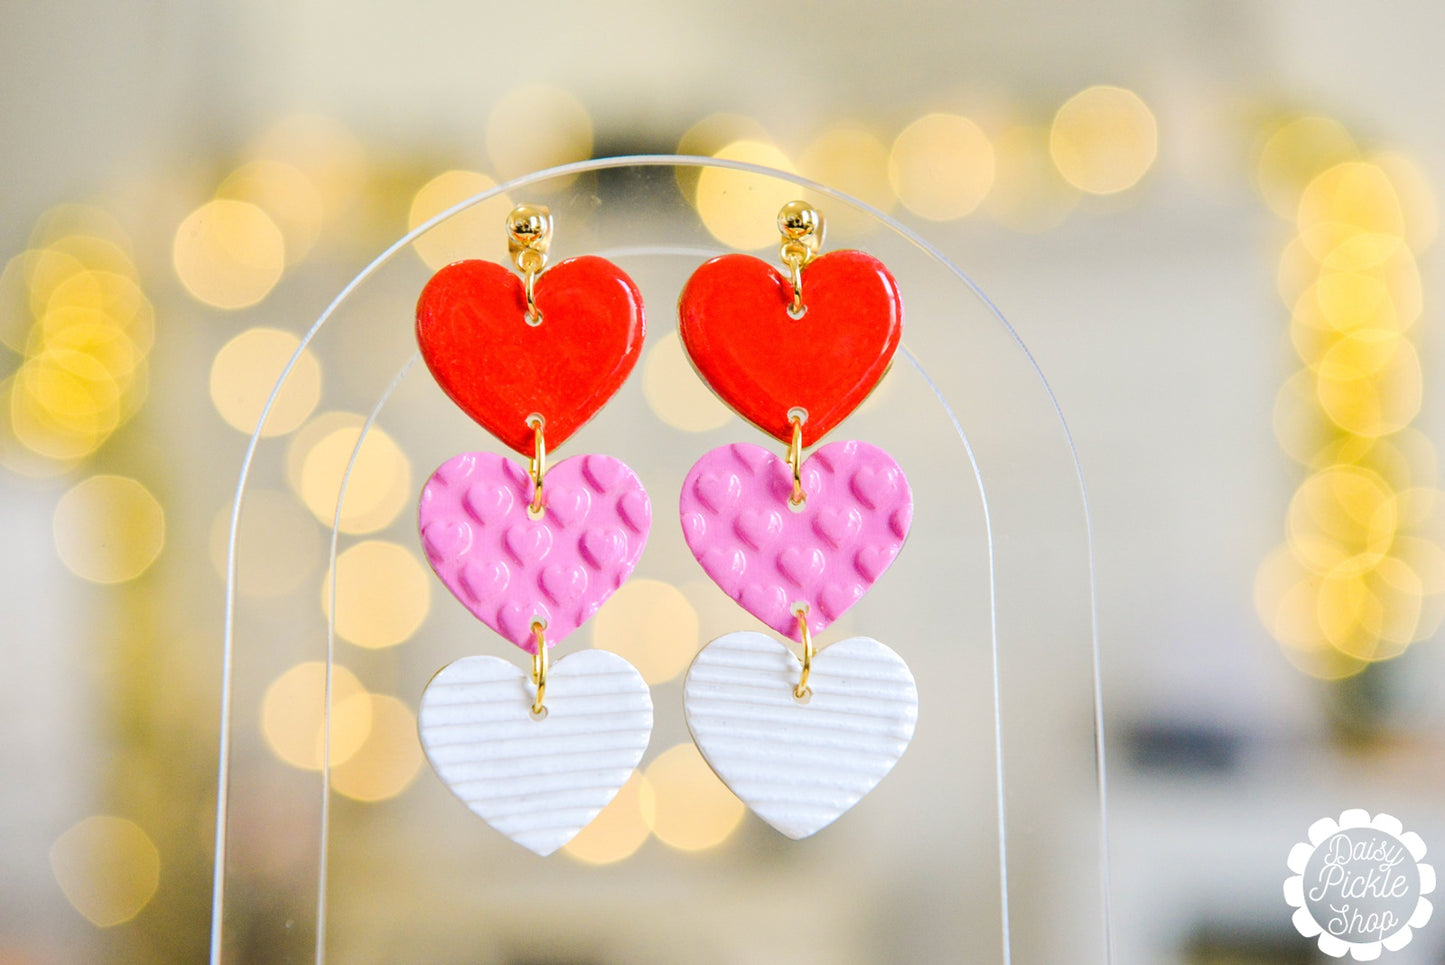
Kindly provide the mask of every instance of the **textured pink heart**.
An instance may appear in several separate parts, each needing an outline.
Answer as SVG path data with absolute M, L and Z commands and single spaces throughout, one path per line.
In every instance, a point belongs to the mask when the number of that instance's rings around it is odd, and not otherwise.
M 692 468 L 682 487 L 680 505 L 683 534 L 690 549 L 709 576 L 742 607 L 775 630 L 795 640 L 799 638 L 794 606 L 807 605 L 809 630 L 819 633 L 861 598 L 895 558 L 908 533 L 912 512 L 911 492 L 902 469 L 886 452 L 868 443 L 846 440 L 821 447 L 803 463 L 802 474 L 808 498 L 800 509 L 789 507 L 793 478 L 785 461 L 762 447 L 748 444 L 727 445 L 707 453 Z
M 525 470 L 507 457 L 478 451 L 455 456 L 436 470 L 423 488 L 418 517 L 422 546 L 441 582 L 479 619 L 528 653 L 535 652 L 532 621 L 543 621 L 548 645 L 554 645 L 588 620 L 630 575 L 644 548 L 651 522 L 650 503 L 639 479 L 623 462 L 606 455 L 576 456 L 551 466 L 544 479 L 544 511 L 537 521 L 527 515 L 533 485 Z

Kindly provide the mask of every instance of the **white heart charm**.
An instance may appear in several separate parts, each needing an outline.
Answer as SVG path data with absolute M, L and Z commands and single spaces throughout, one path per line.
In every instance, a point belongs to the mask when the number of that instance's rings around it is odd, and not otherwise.
M 548 855 L 567 843 L 608 804 L 631 775 L 648 744 L 652 726 L 652 705 L 647 685 L 636 669 L 620 656 L 603 650 L 584 650 L 558 661 L 548 669 L 544 720 L 530 715 L 535 689 L 528 674 L 501 658 L 481 656 L 464 657 L 447 666 L 427 684 L 417 716 L 421 743 L 435 771 L 449 789 L 488 824 L 539 855 Z
M 804 704 L 792 696 L 802 666 L 791 650 L 772 637 L 758 632 L 735 632 L 712 641 L 694 658 L 684 686 L 684 708 L 688 726 L 702 755 L 724 783 L 761 819 L 794 840 L 810 836 L 833 822 L 873 789 L 900 759 L 913 736 L 918 700 L 915 682 L 903 659 L 882 643 L 867 637 L 847 638 L 816 653 L 810 671 L 811 698 Z

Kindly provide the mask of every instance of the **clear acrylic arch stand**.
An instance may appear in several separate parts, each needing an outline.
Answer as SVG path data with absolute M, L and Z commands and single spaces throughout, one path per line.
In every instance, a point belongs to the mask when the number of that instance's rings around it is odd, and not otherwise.
M 921 235 L 854 197 L 785 172 L 702 157 L 636 156 L 585 161 L 523 176 L 457 205 L 398 240 L 343 288 L 309 330 L 279 381 L 246 451 L 233 507 L 228 558 L 211 961 L 324 961 L 848 962 L 892 959 L 1090 965 L 1109 961 L 1104 765 L 1090 526 L 1077 457 L 1056 400 L 1018 335 L 974 283 Z M 417 363 L 411 308 L 430 271 L 409 249 L 420 236 L 473 219 L 467 256 L 505 260 L 501 215 L 518 199 L 548 203 L 556 221 L 555 259 L 591 252 L 617 261 L 640 285 L 648 306 L 648 353 L 675 331 L 675 296 L 696 264 L 725 250 L 704 229 L 677 181 L 707 168 L 756 174 L 748 193 L 790 184 L 831 217 L 826 250 L 859 247 L 884 260 L 899 281 L 906 307 L 903 351 L 876 394 L 830 436 L 881 443 L 908 471 L 917 502 L 914 531 L 893 569 L 819 644 L 856 632 L 879 637 L 907 659 L 920 685 L 918 734 L 894 773 L 838 823 L 805 842 L 789 842 L 749 817 L 721 845 L 689 854 L 651 839 L 620 862 L 597 868 L 561 855 L 539 859 L 492 831 L 451 797 L 424 765 L 406 793 L 381 803 L 359 803 L 330 792 L 329 761 L 320 775 L 286 766 L 265 748 L 258 715 L 266 685 L 301 660 L 342 661 L 373 691 L 393 694 L 413 708 L 430 675 L 466 653 L 520 656 L 431 582 L 429 617 L 407 643 L 371 651 L 337 640 L 334 623 L 304 590 L 288 600 L 246 601 L 237 594 L 237 552 L 246 535 L 248 486 L 285 486 L 285 446 L 259 432 L 303 349 L 318 354 L 328 375 L 323 406 L 366 414 L 336 501 L 329 552 L 363 539 L 391 538 L 420 556 L 410 508 L 376 534 L 339 534 L 341 500 L 366 434 L 380 423 L 410 459 L 413 492 L 434 466 L 459 451 L 501 447 L 450 404 Z M 673 509 L 685 471 L 701 453 L 729 441 L 771 442 L 736 418 L 709 432 L 682 432 L 657 416 L 668 408 L 666 360 L 645 359 L 615 399 L 559 453 L 611 452 L 638 470 L 657 508 L 653 537 L 634 577 L 679 585 L 700 613 L 700 644 L 725 631 L 760 628 L 709 585 L 683 545 Z M 653 687 L 657 725 L 645 763 L 685 739 L 678 678 Z M 591 642 L 587 626 L 559 646 L 563 654 Z M 658 798 L 653 820 L 676 802 Z

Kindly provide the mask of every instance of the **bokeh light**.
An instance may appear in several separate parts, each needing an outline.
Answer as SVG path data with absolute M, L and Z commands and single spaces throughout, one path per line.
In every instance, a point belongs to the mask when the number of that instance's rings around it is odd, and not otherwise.
M 635 666 L 650 686 L 676 678 L 688 666 L 699 644 L 699 617 L 686 596 L 673 585 L 654 580 L 634 578 L 627 582 L 603 605 L 594 618 L 593 643 L 595 647 L 616 653 Z
M 1290 545 L 1297 559 L 1321 575 L 1352 576 L 1374 568 L 1389 550 L 1398 525 L 1397 508 L 1393 493 L 1378 475 L 1354 466 L 1334 466 L 1310 476 L 1295 493 L 1288 510 L 1287 523 Z
M 1439 212 L 1435 193 L 1426 174 L 1414 160 L 1399 153 L 1386 153 L 1372 158 L 1371 163 L 1385 173 L 1399 197 L 1403 216 L 1406 243 L 1416 253 L 1422 253 L 1433 244 L 1439 232 Z
M 643 392 L 649 406 L 657 417 L 673 428 L 691 432 L 703 432 L 717 429 L 727 424 L 733 417 L 731 412 L 695 373 L 676 332 L 670 332 L 656 340 L 649 350 L 643 365 Z
M 413 243 L 413 249 L 426 265 L 434 271 L 456 261 L 475 258 L 502 262 L 507 252 L 504 219 L 514 204 L 504 193 L 474 205 L 430 229 Z M 463 170 L 449 170 L 434 177 L 418 190 L 411 203 L 408 218 L 408 230 L 414 230 L 428 220 L 469 198 L 494 188 L 497 183 L 484 174 Z
M 869 129 L 853 124 L 842 124 L 830 128 L 811 141 L 798 158 L 798 171 L 806 177 L 844 192 L 884 212 L 890 211 L 897 201 L 890 179 L 890 149 Z M 878 223 L 871 216 L 821 195 L 806 193 L 805 198 L 825 212 L 829 231 L 836 236 L 858 234 L 874 228 Z
M 602 865 L 615 863 L 633 855 L 649 837 L 651 824 L 655 818 L 655 802 L 651 785 L 640 772 L 634 771 L 615 797 L 602 812 L 562 849 L 566 855 L 586 864 Z
M 1330 351 L 1321 362 L 1317 385 L 1317 393 L 1322 410 L 1340 428 L 1353 434 L 1370 437 L 1392 433 L 1408 425 L 1420 411 L 1423 398 L 1423 375 L 1418 354 L 1410 341 L 1399 339 L 1386 346 L 1386 355 L 1377 351 L 1367 354 L 1363 360 L 1348 357 L 1342 350 L 1360 343 L 1342 343 Z
M 406 704 L 394 697 L 370 693 L 370 726 L 364 742 L 344 761 L 334 766 L 331 772 L 331 787 L 345 797 L 364 802 L 377 802 L 398 796 L 412 783 L 422 765 L 422 754 L 417 737 L 416 719 Z
M 285 474 L 288 485 L 299 497 L 302 493 L 302 478 L 306 459 L 316 444 L 340 428 L 355 428 L 358 433 L 365 420 L 361 414 L 339 410 L 331 410 L 316 415 L 293 434 L 287 444 L 285 460 Z M 334 487 L 331 496 L 333 511 L 336 494 Z M 324 521 L 329 523 L 331 517 L 329 511 Z
M 75 236 L 102 239 L 124 251 L 128 260 L 133 256 L 133 242 L 118 218 L 111 212 L 92 204 L 67 202 L 53 206 L 41 214 L 33 224 L 29 239 L 30 248 L 45 248 L 66 237 Z
M 52 247 L 28 250 L 10 262 L 18 272 L 12 279 L 23 304 L 32 316 L 38 318 L 43 314 L 56 288 L 70 278 L 86 270 L 87 266 L 72 254 Z M 18 350 L 24 349 L 24 341 L 20 340 L 13 346 Z
M 248 435 L 253 433 L 276 383 L 300 345 L 300 339 L 292 333 L 273 328 L 257 327 L 241 333 L 225 344 L 216 354 L 210 372 L 210 395 L 216 410 L 228 425 Z M 309 348 L 302 352 L 280 389 L 261 432 L 262 437 L 272 437 L 292 432 L 309 417 L 319 401 L 321 393 L 321 365 Z
M 1082 191 L 1100 195 L 1114 194 L 1134 187 L 1154 164 L 1158 148 L 1157 122 L 1147 104 L 1133 91 L 1117 87 L 1100 85 L 1087 88 L 1067 100 L 1055 114 L 1050 132 L 1050 154 L 1063 179 Z
M 14 375 L 10 397 L 11 428 L 17 439 L 31 450 L 50 459 L 73 460 L 90 454 L 108 439 L 139 400 L 133 395 L 127 406 L 127 381 L 113 375 L 101 360 L 86 352 L 69 349 L 46 350 L 28 359 Z
M 801 189 L 789 182 L 770 176 L 723 168 L 705 168 L 698 177 L 697 209 L 704 226 L 720 242 L 729 247 L 745 250 L 756 250 L 778 244 L 777 214 L 783 205 L 799 196 Z M 794 164 L 780 148 L 756 139 L 730 142 L 713 155 L 716 159 L 748 163 L 796 174 Z
M 910 211 L 922 217 L 939 221 L 961 218 L 974 212 L 995 184 L 996 162 L 994 148 L 988 137 L 974 121 L 959 115 L 933 112 L 918 119 L 906 127 L 894 140 L 889 161 L 890 184 L 901 203 Z
M 984 210 L 999 224 L 1019 232 L 1034 233 L 1049 230 L 1061 223 L 1078 202 L 1079 191 L 1063 179 L 1052 160 L 1049 149 L 1049 130 L 1041 127 L 1021 126 L 1007 129 L 995 139 L 996 174 L 994 184 L 985 201 Z
M 13 378 L 0 381 L 0 467 L 21 477 L 36 479 L 51 479 L 74 470 L 79 463 L 80 457 L 60 458 L 50 454 L 42 454 L 21 440 L 15 432 L 11 411 L 16 402 L 13 387 L 15 382 Z
M 9 258 L 0 272 L 0 343 L 14 352 L 24 352 L 33 317 L 30 301 L 31 295 L 30 280 L 34 264 L 40 252 L 28 250 Z M 74 270 L 83 270 L 77 263 Z
M 723 112 L 708 115 L 684 132 L 677 144 L 676 153 L 688 156 L 711 157 L 728 144 L 744 140 L 766 143 L 770 141 L 766 128 L 756 119 L 740 114 Z M 680 190 L 689 204 L 696 206 L 696 189 L 702 168 L 679 165 L 675 170 L 675 176 Z
M 405 641 L 418 629 L 429 611 L 431 586 L 426 570 L 414 554 L 400 545 L 386 541 L 368 540 L 353 545 L 338 556 L 336 563 L 336 602 L 335 629 L 339 637 L 358 646 L 374 649 L 392 646 Z M 321 604 L 324 614 L 331 615 L 331 590 L 329 573 L 321 588 Z
M 331 118 L 313 114 L 292 114 L 281 119 L 252 143 L 246 153 L 253 158 L 285 163 L 301 171 L 322 201 L 326 221 L 334 221 L 352 209 L 368 177 L 367 157 L 360 141 L 341 123 Z
M 302 260 L 313 248 L 321 232 L 325 217 L 325 205 L 319 190 L 301 170 L 292 164 L 273 160 L 256 160 L 243 165 L 228 175 L 216 191 L 216 198 L 250 203 L 264 212 L 282 233 L 286 263 L 294 264 Z
M 85 235 L 68 234 L 53 240 L 42 250 L 52 256 L 43 262 L 53 270 L 32 280 L 40 284 L 32 284 L 32 310 L 37 314 L 42 313 L 57 286 L 63 283 L 77 272 L 68 269 L 54 270 L 67 263 L 67 259 L 85 269 L 109 272 L 136 279 L 136 269 L 127 248 L 112 240 Z
M 306 446 L 298 435 L 296 471 L 291 482 L 315 518 L 330 528 L 336 516 L 337 502 L 347 467 L 355 453 L 338 527 L 343 532 L 356 534 L 376 531 L 389 525 L 413 499 L 410 461 L 389 434 L 373 424 L 358 452 L 356 446 L 362 427 L 358 416 L 354 421 L 346 414 L 332 414 L 312 424 L 326 428 L 335 425 L 323 434 L 307 433 Z
M 128 242 L 102 211 L 81 206 L 62 206 L 43 217 L 31 240 L 47 247 L 30 249 L 10 259 L 0 276 L 0 340 L 23 357 L 20 367 L 4 384 L 3 403 L 6 434 L 4 461 L 9 468 L 34 476 L 51 476 L 98 450 L 142 405 L 148 388 L 147 354 L 154 340 L 154 308 L 137 283 Z M 111 237 L 63 233 L 90 225 Z
M 83 579 L 102 584 L 120 583 L 134 579 L 146 571 L 161 553 L 166 537 L 165 514 L 161 505 L 143 484 L 131 478 L 113 475 L 96 475 L 77 484 L 60 498 L 53 515 L 53 536 L 57 553 L 67 568 Z
M 1290 339 L 1305 367 L 1281 389 L 1274 408 L 1274 428 L 1283 450 L 1312 471 L 1292 498 L 1287 516 L 1287 543 L 1262 563 L 1254 586 L 1259 616 L 1294 665 L 1314 677 L 1336 681 L 1403 652 L 1411 643 L 1434 634 L 1445 617 L 1445 551 L 1441 548 L 1435 489 L 1439 463 L 1432 442 L 1409 425 L 1422 409 L 1424 381 L 1421 360 L 1409 333 L 1423 311 L 1423 295 L 1413 247 L 1429 244 L 1438 228 L 1432 190 L 1412 161 L 1392 154 L 1361 162 L 1354 142 L 1339 124 L 1324 118 L 1301 118 L 1280 127 L 1264 145 L 1259 170 L 1261 193 L 1283 214 L 1294 217 L 1297 234 L 1281 255 L 1279 292 L 1291 308 Z M 1296 211 L 1281 210 L 1286 198 L 1298 198 Z M 1420 215 L 1411 216 L 1405 198 L 1419 204 Z
M 551 86 L 533 85 L 513 89 L 498 101 L 489 115 L 486 128 L 486 146 L 494 168 L 500 178 L 509 179 L 531 172 L 589 158 L 592 152 L 593 132 L 590 115 L 580 101 L 568 91 Z M 572 177 L 542 182 L 535 188 L 548 191 L 560 189 L 571 182 Z
M 1307 185 L 1301 197 L 1297 219 L 1299 236 L 1310 253 L 1327 267 L 1339 270 L 1363 270 L 1382 264 L 1403 244 L 1404 218 L 1399 198 L 1387 174 L 1378 166 L 1362 162 L 1346 162 L 1325 170 Z
M 116 816 L 94 815 L 81 820 L 58 837 L 50 848 L 49 859 L 52 872 L 59 887 L 73 907 L 96 927 L 109 928 L 128 922 L 143 910 L 153 897 L 159 884 L 161 861 L 159 851 L 149 835 L 136 822 Z
M 268 747 L 285 763 L 303 770 L 321 770 L 325 748 L 325 703 L 326 663 L 318 661 L 296 664 L 271 682 L 265 692 L 260 710 L 261 730 Z M 345 763 L 367 742 L 372 725 L 372 697 L 349 669 L 337 664 L 332 669 L 330 764 L 335 767 Z
M 41 333 L 58 334 L 76 315 L 91 320 L 101 318 L 124 334 L 141 354 L 149 353 L 154 341 L 154 308 L 135 280 L 122 273 L 102 270 L 86 269 L 67 276 L 52 287 L 44 309 L 39 316 Z M 34 329 L 24 348 L 33 353 L 35 334 Z
M 250 488 L 243 505 L 237 548 L 237 589 L 243 595 L 261 598 L 272 598 L 284 595 L 296 589 L 319 569 L 323 552 L 323 538 L 311 516 L 287 494 L 262 488 Z M 217 576 L 225 578 L 232 509 L 228 503 L 216 512 L 210 531 L 210 557 Z
M 1322 171 L 1343 162 L 1356 159 L 1359 152 L 1353 137 L 1342 124 L 1331 118 L 1309 115 L 1287 119 L 1271 131 L 1261 146 L 1256 167 L 1256 183 L 1265 202 L 1279 217 L 1293 219 L 1297 213 L 1300 196 L 1305 186 Z
M 730 836 L 744 817 L 744 806 L 710 769 L 693 743 L 685 742 L 664 751 L 645 769 L 645 777 L 653 793 L 654 804 L 651 828 L 659 840 L 673 848 L 684 851 L 700 851 L 718 846 Z
M 286 263 L 285 241 L 280 228 L 259 206 L 243 201 L 217 199 L 208 202 L 188 215 L 176 230 L 173 246 L 173 266 L 182 285 L 199 301 L 218 309 L 238 309 L 255 305 L 265 298 L 280 280 Z

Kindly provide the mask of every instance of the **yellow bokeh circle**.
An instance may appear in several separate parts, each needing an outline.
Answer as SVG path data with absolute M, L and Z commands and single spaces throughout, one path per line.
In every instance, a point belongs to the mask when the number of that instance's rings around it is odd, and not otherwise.
M 496 103 L 487 119 L 486 132 L 487 149 L 497 173 L 503 179 L 517 177 L 530 172 L 587 159 L 592 153 L 593 133 L 591 117 L 582 103 L 569 91 L 547 85 L 530 85 L 511 90 Z M 573 178 L 552 179 L 537 186 L 542 190 L 555 190 L 566 186 Z
M 1333 466 L 1312 475 L 1297 490 L 1290 503 L 1287 520 L 1290 544 L 1297 558 L 1313 572 L 1338 578 L 1358 575 L 1374 568 L 1389 551 L 1398 529 L 1398 507 L 1395 495 L 1383 479 L 1376 474 L 1355 466 Z
M 1268 136 L 1260 148 L 1256 169 L 1257 185 L 1268 206 L 1280 217 L 1293 219 L 1297 212 L 1300 195 L 1306 185 L 1323 170 L 1358 157 L 1358 149 L 1348 130 L 1338 120 L 1316 115 L 1307 115 L 1289 119 L 1278 125 Z
M 650 783 L 635 770 L 613 800 L 580 833 L 564 846 L 564 853 L 586 864 L 601 865 L 618 862 L 634 854 L 648 838 L 655 813 L 654 795 Z
M 900 202 L 910 211 L 922 217 L 940 221 L 961 218 L 973 212 L 988 194 L 995 183 L 996 163 L 994 148 L 988 137 L 973 120 L 956 114 L 932 113 L 916 120 L 899 133 L 893 142 L 889 162 L 889 181 Z
M 63 563 L 76 575 L 96 583 L 108 584 L 124 582 L 138 577 L 148 569 L 160 554 L 166 540 L 166 523 L 164 509 L 146 487 L 133 478 L 111 475 L 97 475 L 79 483 L 62 496 L 54 511 L 53 532 L 56 550 Z
M 893 208 L 897 199 L 890 180 L 890 148 L 871 131 L 861 126 L 845 124 L 830 128 L 809 143 L 798 159 L 798 169 L 805 177 L 844 192 L 884 212 Z M 861 233 L 877 226 L 876 219 L 851 207 L 808 193 L 806 198 L 823 210 L 828 221 L 828 230 L 836 236 Z
M 300 769 L 320 770 L 324 759 L 325 743 L 325 707 L 326 663 L 313 660 L 293 666 L 274 680 L 265 691 L 261 709 L 261 728 L 268 747 L 284 762 Z M 332 665 L 330 761 L 333 767 L 345 763 L 361 748 L 369 736 L 372 724 L 372 697 L 353 673 L 342 665 Z
M 212 363 L 209 385 L 211 399 L 217 411 L 229 426 L 247 434 L 254 432 L 265 405 L 282 373 L 300 345 L 300 339 L 292 333 L 272 328 L 256 327 L 236 335 L 218 351 Z M 316 407 L 321 395 L 321 371 L 319 362 L 309 349 L 302 351 L 276 396 L 261 435 L 269 438 L 291 432 L 304 422 Z
M 177 229 L 173 243 L 173 266 L 182 285 L 199 301 L 220 309 L 240 309 L 256 304 L 266 297 L 280 280 L 286 264 L 285 242 L 281 230 L 266 212 L 256 205 L 245 201 L 218 199 L 206 203 L 186 217 Z
M 496 261 L 503 260 L 506 254 L 505 216 L 512 207 L 510 199 L 503 193 L 471 206 L 428 230 L 413 242 L 415 252 L 429 268 L 436 270 L 455 261 L 478 258 Z M 419 189 L 411 202 L 408 217 L 408 230 L 414 230 L 432 218 L 470 198 L 491 190 L 497 183 L 482 173 L 454 169 L 438 174 Z
M 398 544 L 369 539 L 354 545 L 338 556 L 335 573 L 336 612 L 335 627 L 338 636 L 358 646 L 375 649 L 396 645 L 408 639 L 420 626 L 429 611 L 431 583 L 425 568 L 413 553 Z M 321 586 L 321 604 L 324 614 L 331 615 L 331 582 L 329 578 Z
M 1359 436 L 1374 437 L 1391 434 L 1405 428 L 1419 414 L 1423 400 L 1423 374 L 1418 353 L 1409 340 L 1396 337 L 1373 342 L 1343 340 L 1326 353 L 1318 366 L 1316 388 L 1317 399 L 1324 414 L 1341 429 Z
M 101 928 L 113 927 L 131 921 L 149 902 L 158 888 L 161 866 L 160 854 L 150 836 L 135 822 L 117 816 L 95 815 L 86 818 L 69 828 L 56 839 L 49 851 L 50 866 L 57 883 L 73 907 L 92 924 Z
M 1340 270 L 1363 270 L 1380 265 L 1403 247 L 1404 217 L 1399 197 L 1388 175 L 1378 165 L 1350 160 L 1327 169 L 1309 183 L 1301 196 L 1297 220 L 1299 237 L 1312 255 L 1328 267 Z
M 1134 187 L 1153 165 L 1158 151 L 1157 123 L 1151 110 L 1137 94 L 1130 90 L 1111 86 L 1093 86 L 1078 93 L 1061 106 L 1054 117 L 1050 132 L 1050 153 L 1061 175 L 1073 186 L 1088 193 L 1101 195 L 1114 194 Z
M 649 685 L 653 685 L 673 679 L 684 671 L 692 659 L 699 644 L 699 617 L 689 600 L 680 590 L 669 584 L 654 580 L 635 578 L 626 583 L 604 604 L 595 617 L 593 635 L 594 646 L 616 653 L 634 665 Z
M 307 175 L 294 165 L 280 161 L 264 159 L 250 162 L 233 171 L 217 189 L 217 198 L 252 203 L 269 216 L 282 234 L 286 262 L 293 265 L 309 253 L 319 237 L 325 217 L 325 205 L 320 192 Z
M 777 177 L 724 168 L 708 167 L 699 174 L 697 189 L 697 209 L 704 226 L 720 242 L 729 247 L 747 250 L 756 250 L 779 243 L 779 234 L 776 221 L 780 207 L 801 195 L 801 188 Z M 777 146 L 757 140 L 739 140 L 724 146 L 713 156 L 717 159 L 750 163 L 791 173 L 795 171 L 792 161 Z
M 716 776 L 703 759 L 693 743 L 687 742 L 673 747 L 664 752 L 646 768 L 645 777 L 652 790 L 654 803 L 651 830 L 665 844 L 681 851 L 698 851 L 716 847 L 730 836 L 744 817 L 745 807 Z
M 373 532 L 390 524 L 416 497 L 412 490 L 410 461 L 388 433 L 373 425 L 357 451 L 361 427 L 342 417 L 327 420 L 326 425 L 337 425 L 314 440 L 300 453 L 296 484 L 303 502 L 318 520 L 329 527 L 334 521 L 343 478 L 347 484 L 339 522 L 339 530 L 348 533 Z M 350 463 L 350 477 L 345 476 Z
M 706 385 L 691 366 L 679 337 L 675 332 L 670 332 L 656 340 L 648 351 L 643 367 L 643 392 L 649 406 L 659 419 L 673 428 L 691 432 L 704 432 L 720 428 L 732 420 L 732 413 Z
M 403 702 L 392 696 L 370 694 L 370 726 L 365 739 L 352 755 L 331 770 L 331 784 L 333 789 L 344 796 L 358 801 L 373 802 L 389 799 L 401 794 L 411 783 L 419 771 L 422 761 L 415 717 Z

